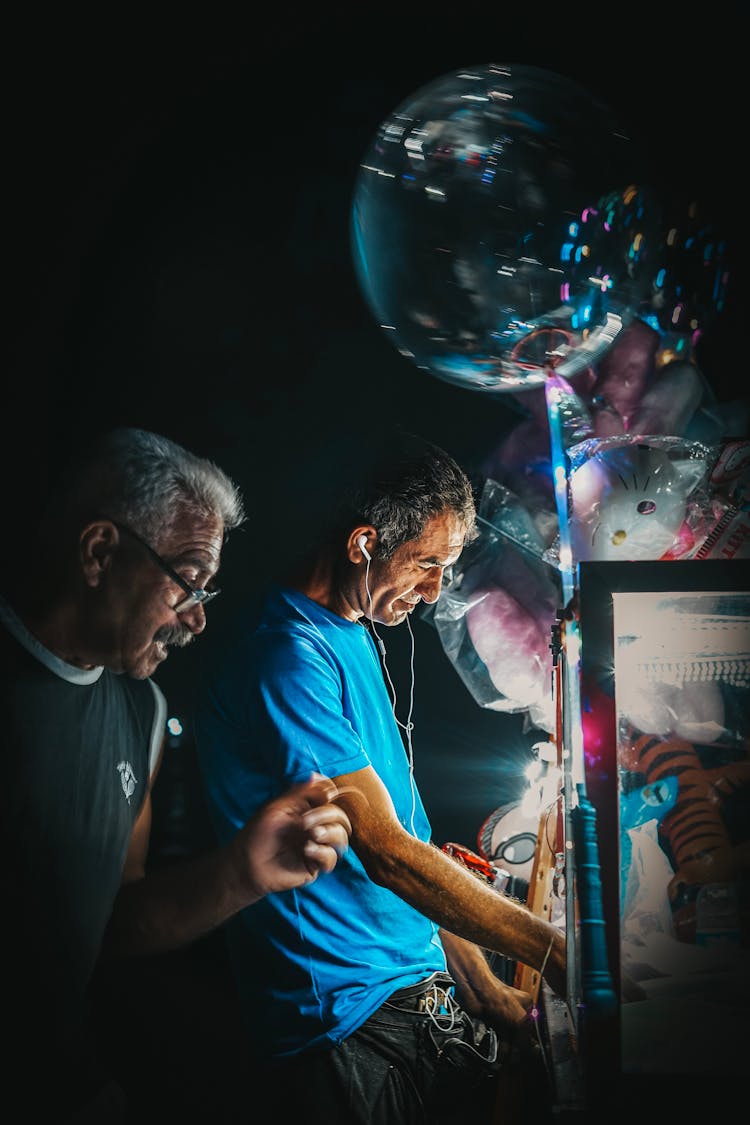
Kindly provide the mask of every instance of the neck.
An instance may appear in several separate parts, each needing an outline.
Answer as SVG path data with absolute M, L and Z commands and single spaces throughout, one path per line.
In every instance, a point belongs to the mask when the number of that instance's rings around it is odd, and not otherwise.
M 59 605 L 43 610 L 39 606 L 22 606 L 15 610 L 29 632 L 47 649 L 66 663 L 85 670 L 89 670 L 99 665 L 85 653 L 86 647 L 82 642 L 75 624 L 77 616 L 73 606 Z
M 288 584 L 329 611 L 349 621 L 356 622 L 363 616 L 362 612 L 348 593 L 346 584 L 333 566 L 327 560 L 319 559 L 313 564 L 290 577 Z

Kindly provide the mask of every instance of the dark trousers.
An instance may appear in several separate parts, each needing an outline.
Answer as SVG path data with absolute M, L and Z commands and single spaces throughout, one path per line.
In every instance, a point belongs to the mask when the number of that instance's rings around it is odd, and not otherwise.
M 282 1108 L 290 1119 L 309 1125 L 461 1125 L 465 1122 L 488 1125 L 492 1120 L 499 1063 L 496 1034 L 458 1008 L 451 1027 L 451 1017 L 439 1016 L 435 1020 L 425 1012 L 405 1011 L 386 1003 L 350 1037 L 335 1048 L 308 1052 L 273 1064 L 266 1073 L 271 1085 L 270 1099 L 273 1109 L 268 1120 L 278 1120 Z

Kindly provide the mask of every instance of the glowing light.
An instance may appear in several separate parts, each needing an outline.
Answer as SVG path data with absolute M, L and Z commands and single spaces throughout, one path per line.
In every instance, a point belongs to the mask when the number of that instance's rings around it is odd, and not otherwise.
M 565 644 L 566 642 L 566 651 L 570 665 L 577 665 L 580 658 L 580 635 L 575 627 L 569 625 L 566 631 Z
M 588 280 L 591 284 L 599 286 L 602 291 L 604 291 L 611 286 L 611 282 L 607 274 L 602 278 L 598 278 L 594 276 L 590 276 Z
M 524 771 L 524 775 L 530 783 L 536 780 L 541 774 L 542 767 L 540 761 L 537 760 L 530 763 Z
M 562 546 L 559 552 L 559 569 L 564 572 L 566 572 L 572 569 L 573 561 L 572 551 L 571 551 L 570 547 Z
M 556 747 L 554 743 L 549 741 L 542 741 L 534 744 L 532 748 L 538 755 L 541 761 L 549 763 L 554 762 L 556 758 Z
M 540 806 L 540 791 L 538 786 L 534 785 L 527 790 L 522 799 L 521 804 L 521 811 L 524 816 L 531 818 L 539 814 Z
M 170 717 L 166 722 L 167 729 L 172 736 L 180 736 L 183 732 L 183 727 L 180 721 L 177 717 Z

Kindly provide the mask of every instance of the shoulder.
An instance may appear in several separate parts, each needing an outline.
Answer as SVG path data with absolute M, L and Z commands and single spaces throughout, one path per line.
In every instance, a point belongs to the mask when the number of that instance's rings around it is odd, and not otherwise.
M 167 700 L 161 688 L 150 678 L 136 679 L 123 675 L 117 675 L 105 669 L 103 678 L 107 680 L 111 692 L 120 698 L 119 708 L 125 707 L 128 712 L 135 715 L 139 726 L 149 733 L 149 743 L 153 741 L 163 730 L 167 715 Z

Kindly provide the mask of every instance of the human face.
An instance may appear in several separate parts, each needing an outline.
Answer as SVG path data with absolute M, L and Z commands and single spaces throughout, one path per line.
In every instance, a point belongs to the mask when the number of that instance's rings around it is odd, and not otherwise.
M 125 589 L 122 608 L 116 613 L 117 655 L 108 665 L 137 678 L 147 678 L 167 658 L 169 646 L 185 646 L 206 627 L 205 607 L 201 602 L 185 607 L 185 587 L 205 589 L 218 571 L 223 540 L 223 526 L 217 518 L 197 517 L 191 514 L 178 522 L 166 539 L 153 546 L 124 530 L 119 531 L 119 548 L 125 566 L 117 570 L 115 592 Z
M 198 604 L 205 606 L 222 592 L 212 584 L 211 588 L 199 588 L 193 586 L 163 558 L 140 536 L 134 531 L 125 525 L 113 520 L 119 532 L 128 535 L 135 539 L 145 550 L 156 564 L 183 592 L 184 597 L 174 604 L 173 611 L 177 614 L 182 613 Z
M 445 569 L 457 561 L 463 549 L 466 527 L 454 512 L 444 512 L 428 521 L 421 536 L 404 544 L 386 561 L 373 560 L 370 566 L 364 604 L 364 615 L 376 623 L 388 626 L 401 624 L 420 602 L 433 603 L 439 598 Z

